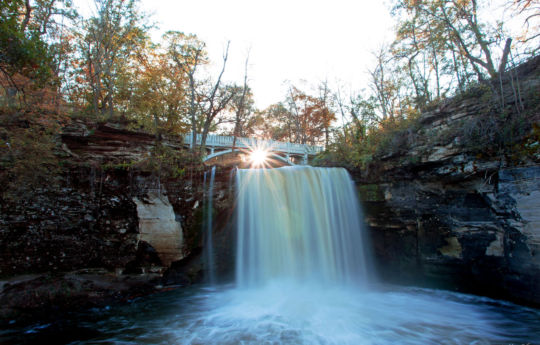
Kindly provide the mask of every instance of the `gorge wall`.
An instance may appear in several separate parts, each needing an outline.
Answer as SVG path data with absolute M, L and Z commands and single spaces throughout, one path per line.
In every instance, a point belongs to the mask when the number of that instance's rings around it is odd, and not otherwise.
M 443 102 L 422 114 L 416 126 L 403 131 L 390 149 L 378 154 L 363 169 L 350 169 L 364 205 L 366 218 L 379 274 L 386 281 L 443 287 L 508 299 L 527 304 L 540 305 L 540 96 L 540 59 L 535 59 L 517 69 L 503 81 L 503 111 L 493 106 L 493 96 L 481 89 Z M 62 168 L 55 185 L 45 185 L 15 202 L 4 199 L 0 207 L 0 320 L 22 312 L 33 315 L 36 308 L 48 311 L 63 305 L 68 311 L 75 306 L 91 306 L 156 291 L 157 287 L 187 285 L 201 280 L 205 268 L 203 241 L 204 212 L 213 212 L 216 271 L 224 278 L 234 270 L 233 194 L 230 188 L 231 168 L 218 168 L 216 174 L 213 209 L 205 211 L 204 174 L 208 167 L 176 160 L 172 174 L 162 175 L 160 166 L 150 160 L 159 145 L 181 153 L 179 139 L 159 138 L 111 123 L 91 124 L 75 120 L 63 132 L 58 149 Z M 500 132 L 520 125 L 525 129 L 501 149 Z
M 73 121 L 63 132 L 58 151 L 61 167 L 55 183 L 32 190 L 30 196 L 3 200 L 0 206 L 0 324 L 6 320 L 47 318 L 58 312 L 103 305 L 158 291 L 164 286 L 181 286 L 201 281 L 205 263 L 201 260 L 203 215 L 205 211 L 204 171 L 208 169 L 201 164 L 179 161 L 177 176 L 163 176 L 150 159 L 158 144 L 178 151 L 179 141 L 168 139 L 156 140 L 155 136 L 126 129 L 123 125 L 108 123 L 101 124 Z M 230 227 L 226 227 L 230 217 L 229 169 L 218 169 L 216 173 L 213 213 L 217 220 L 215 233 L 217 270 L 225 272 L 231 265 Z
M 482 92 L 448 100 L 421 115 L 418 127 L 403 131 L 399 143 L 394 149 L 374 157 L 371 163 L 352 172 L 365 208 L 366 219 L 373 244 L 378 270 L 383 280 L 442 287 L 508 299 L 527 304 L 540 305 L 540 127 L 540 59 L 536 59 L 518 68 L 503 80 L 504 112 L 494 106 L 491 99 Z M 509 139 L 506 148 L 496 147 L 501 143 L 493 137 L 504 135 L 504 130 L 517 125 L 523 126 L 522 135 Z M 521 99 L 516 99 L 516 84 L 519 79 Z

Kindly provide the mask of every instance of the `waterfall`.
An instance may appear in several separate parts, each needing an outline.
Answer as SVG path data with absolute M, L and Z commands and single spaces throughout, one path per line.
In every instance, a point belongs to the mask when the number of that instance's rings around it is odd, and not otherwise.
M 204 238 L 205 258 L 207 274 L 207 282 L 212 285 L 215 284 L 215 269 L 213 239 L 212 235 L 213 223 L 213 197 L 215 173 L 216 168 L 214 165 L 211 170 L 207 193 L 206 198 L 206 204 L 204 218 Z M 206 191 L 206 171 L 204 177 L 203 187 Z
M 362 224 L 359 205 L 353 182 L 344 168 L 284 167 L 275 169 L 246 169 L 237 171 L 237 243 L 236 274 L 237 286 L 244 287 L 262 285 L 277 279 L 291 280 L 296 282 L 339 283 L 365 283 L 367 272 L 362 239 Z
M 235 172 L 238 170 L 236 166 L 235 168 L 231 169 L 229 175 L 229 184 L 228 195 L 230 199 L 232 199 L 234 190 L 234 182 Z

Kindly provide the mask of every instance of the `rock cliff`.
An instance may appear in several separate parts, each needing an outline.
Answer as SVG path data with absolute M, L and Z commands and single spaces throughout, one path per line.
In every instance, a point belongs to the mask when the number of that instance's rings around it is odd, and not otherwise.
M 490 91 L 475 92 L 448 100 L 421 115 L 418 126 L 403 132 L 400 145 L 390 152 L 378 156 L 364 169 L 353 172 L 366 213 L 366 219 L 373 243 L 377 266 L 383 279 L 396 282 L 431 285 L 509 299 L 527 304 L 540 305 L 540 129 L 540 59 L 535 59 L 513 71 L 503 81 L 504 108 L 493 104 L 501 101 L 500 92 L 496 99 Z M 505 131 L 513 126 L 522 126 L 520 130 Z M 519 79 L 520 96 L 517 95 L 516 84 Z
M 162 170 L 148 162 L 158 143 L 178 153 L 179 141 L 136 132 L 117 124 L 94 124 L 74 120 L 63 132 L 59 148 L 61 171 L 54 185 L 45 185 L 31 192 L 31 197 L 2 202 L 0 209 L 0 298 L 3 306 L 0 310 L 0 319 L 46 315 L 52 308 L 58 310 L 71 310 L 79 307 L 98 306 L 118 300 L 126 300 L 137 294 L 155 292 L 165 285 L 185 285 L 201 280 L 205 264 L 201 259 L 203 209 L 205 205 L 203 183 L 205 166 L 191 162 L 178 162 L 183 168 L 175 167 L 179 176 L 163 176 Z M 213 215 L 219 220 L 215 224 L 218 269 L 222 271 L 231 266 L 227 261 L 232 252 L 224 253 L 232 236 L 224 230 L 230 217 L 229 184 L 230 169 L 217 169 Z M 25 297 L 31 290 L 37 292 L 34 299 Z
M 494 107 L 492 98 L 482 89 L 441 103 L 421 116 L 417 126 L 404 131 L 394 147 L 377 156 L 364 169 L 351 171 L 363 201 L 378 270 L 382 278 L 389 281 L 439 286 L 509 299 L 528 304 L 540 305 L 540 127 L 540 58 L 522 66 L 503 81 L 503 106 Z M 216 174 L 213 210 L 205 210 L 204 166 L 190 163 L 186 169 L 174 166 L 174 177 L 160 176 L 160 169 L 147 162 L 157 144 L 175 151 L 182 145 L 177 139 L 159 138 L 127 129 L 117 124 L 91 124 L 74 120 L 64 131 L 59 147 L 62 167 L 57 184 L 34 190 L 30 198 L 0 204 L 0 275 L 5 279 L 0 286 L 0 319 L 34 314 L 34 309 L 59 307 L 70 310 L 78 306 L 93 306 L 157 291 L 164 285 L 185 285 L 201 279 L 206 264 L 203 259 L 203 212 L 212 212 L 214 219 L 215 269 L 223 276 L 230 275 L 234 266 L 232 215 L 234 193 L 230 189 L 230 168 L 218 168 Z M 26 298 L 27 290 L 36 290 L 35 299 Z

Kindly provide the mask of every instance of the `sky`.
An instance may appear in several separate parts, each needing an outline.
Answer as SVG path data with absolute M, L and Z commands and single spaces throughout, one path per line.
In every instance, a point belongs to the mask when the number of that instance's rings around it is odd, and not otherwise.
M 151 34 L 154 41 L 159 41 L 162 34 L 170 29 L 195 34 L 206 43 L 211 63 L 209 73 L 216 78 L 220 70 L 227 41 L 231 42 L 224 80 L 243 84 L 245 61 L 249 51 L 248 82 L 253 91 L 256 106 L 261 109 L 285 99 L 288 81 L 308 92 L 318 84 L 326 80 L 333 91 L 339 87 L 343 94 L 356 93 L 367 87 L 369 77 L 367 71 L 375 66 L 373 52 L 394 40 L 394 21 L 390 14 L 388 0 L 173 0 L 140 0 L 141 10 L 150 15 L 150 22 L 155 23 L 156 27 Z M 487 0 L 487 10 L 493 22 L 504 17 L 500 10 L 508 0 Z M 89 16 L 94 0 L 74 0 L 75 4 L 84 16 Z M 518 26 L 523 25 L 523 20 L 513 20 Z M 505 25 L 511 24 L 506 14 Z
M 215 64 L 220 65 L 227 40 L 231 40 L 230 53 L 225 78 L 241 84 L 243 80 L 245 60 L 249 51 L 248 78 L 258 107 L 263 108 L 284 99 L 286 91 L 285 80 L 306 89 L 326 80 L 332 84 L 339 82 L 350 88 L 359 88 L 365 85 L 366 70 L 372 61 L 371 51 L 375 50 L 386 40 L 392 40 L 392 20 L 382 1 L 376 0 L 275 0 L 271 1 L 251 0 L 202 0 L 192 1 L 154 0 L 143 2 L 143 9 L 154 13 L 154 18 L 162 30 L 177 30 L 196 34 L 207 43 L 210 58 Z
M 213 75 L 218 75 L 227 41 L 231 42 L 224 80 L 243 84 L 245 61 L 249 51 L 248 82 L 253 91 L 257 108 L 264 108 L 285 98 L 287 88 L 285 82 L 289 81 L 307 91 L 326 79 L 331 86 L 339 83 L 344 90 L 351 89 L 357 90 L 366 86 L 367 70 L 374 64 L 372 52 L 393 38 L 392 30 L 393 22 L 387 6 L 380 0 L 271 0 L 141 0 L 141 10 L 151 14 L 151 20 L 159 27 L 151 34 L 156 41 L 165 31 L 174 30 L 195 34 L 206 43 L 209 56 L 213 64 Z M 82 13 L 86 13 L 92 1 L 75 1 Z

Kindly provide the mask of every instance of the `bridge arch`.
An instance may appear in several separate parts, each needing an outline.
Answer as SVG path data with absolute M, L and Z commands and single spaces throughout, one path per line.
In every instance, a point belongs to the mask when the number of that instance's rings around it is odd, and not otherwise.
M 205 162 L 216 157 L 230 153 L 231 153 L 234 151 L 231 149 L 228 150 L 220 151 L 212 153 L 211 154 L 206 156 L 203 160 L 203 162 Z
M 284 162 L 290 165 L 291 166 L 295 166 L 295 165 L 291 160 L 286 158 L 286 157 L 281 156 L 276 153 L 272 152 L 269 152 L 269 156 L 275 157 Z
M 289 157 L 294 157 L 302 159 L 296 164 L 308 165 L 308 158 L 313 156 L 323 151 L 324 147 L 318 146 L 286 142 L 282 142 L 271 140 L 264 140 L 253 138 L 248 138 L 228 136 L 212 135 L 208 135 L 205 146 L 210 150 L 210 154 L 204 158 L 204 162 L 213 158 L 233 152 L 233 146 L 239 151 L 248 151 L 254 148 L 264 148 L 270 151 L 271 156 L 289 165 L 296 165 Z M 184 136 L 184 145 L 191 147 L 193 145 L 201 145 L 202 136 L 198 133 L 195 138 L 195 142 L 193 142 L 193 136 L 191 133 Z
M 203 162 L 205 162 L 217 157 L 227 154 L 232 153 L 233 151 L 232 149 L 227 149 L 229 150 L 225 150 L 212 153 L 206 156 L 203 160 Z M 295 165 L 291 160 L 286 157 L 284 157 L 274 152 L 268 152 L 268 156 L 277 158 L 278 159 L 290 165 L 291 166 L 295 166 Z M 239 150 L 234 150 L 237 152 L 241 151 Z

